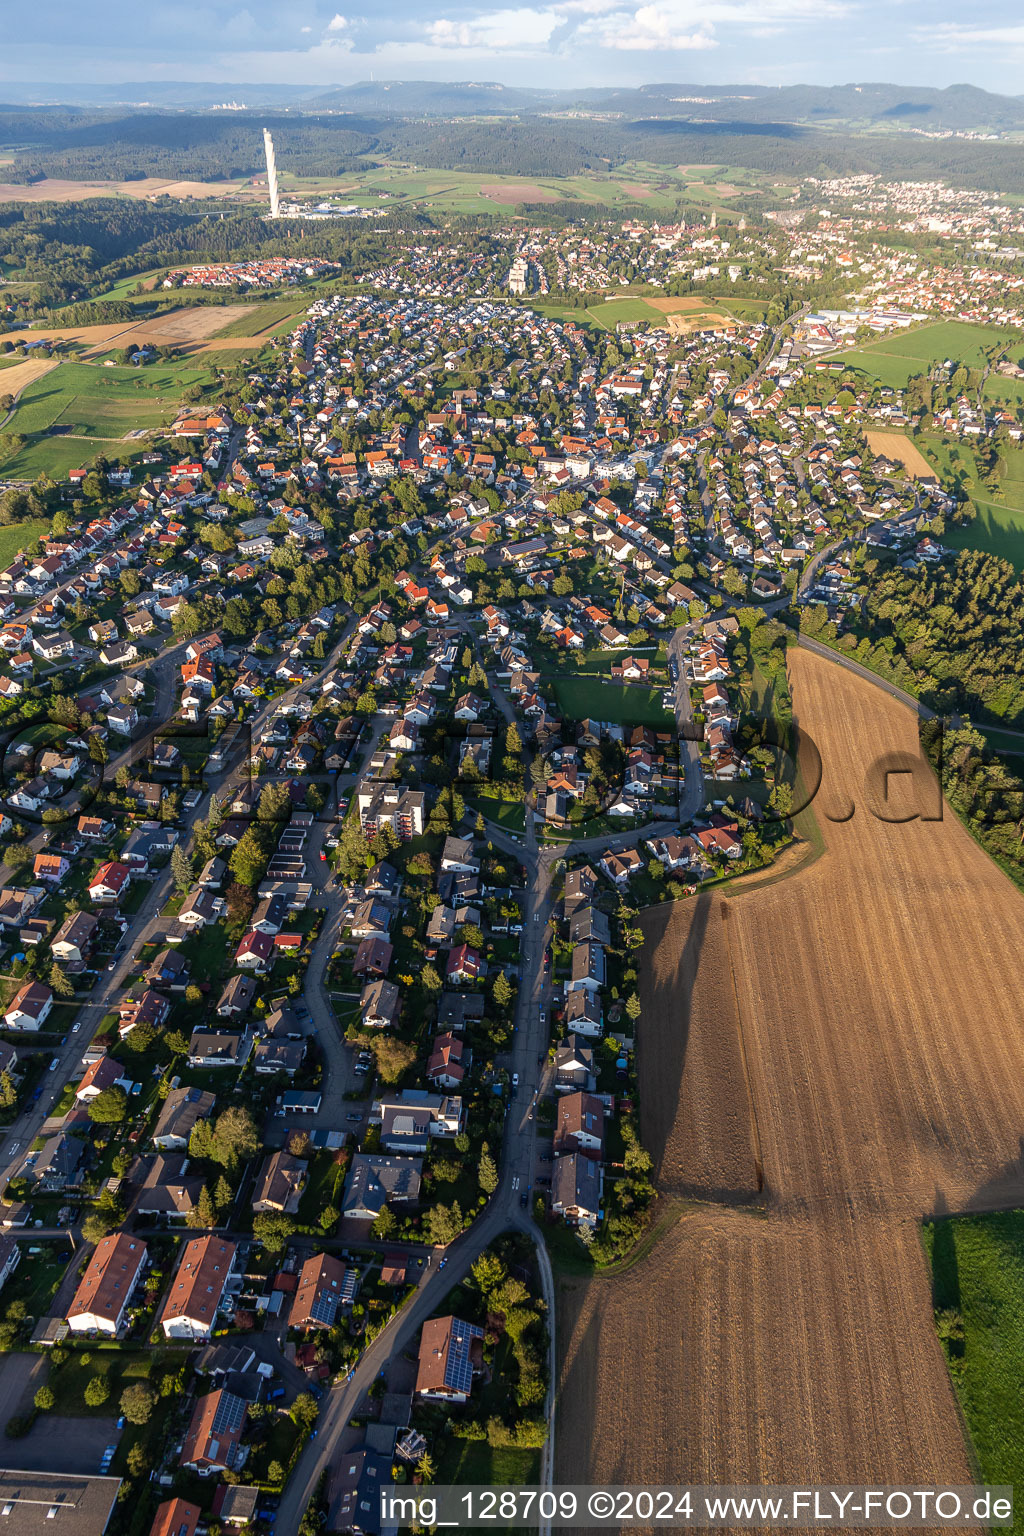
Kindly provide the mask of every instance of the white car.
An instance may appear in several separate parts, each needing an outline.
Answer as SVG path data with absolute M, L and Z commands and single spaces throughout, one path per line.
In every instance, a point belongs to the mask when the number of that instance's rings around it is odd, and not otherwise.
M 514 1072 L 512 1076 L 512 1085 L 514 1089 L 517 1089 L 519 1085 L 519 1076 L 517 1072 Z

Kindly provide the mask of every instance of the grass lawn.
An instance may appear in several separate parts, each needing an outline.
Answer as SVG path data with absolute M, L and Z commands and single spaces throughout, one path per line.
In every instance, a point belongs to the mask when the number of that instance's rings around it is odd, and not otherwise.
M 930 366 L 948 360 L 976 368 L 984 367 L 982 347 L 1000 344 L 1010 345 L 1011 334 L 999 328 L 954 321 L 941 321 L 924 325 L 909 331 L 885 336 L 843 355 L 843 361 L 877 379 L 885 386 L 904 387 L 910 377 L 927 371 Z
M 27 1239 L 20 1245 L 21 1257 L 17 1268 L 4 1287 L 3 1300 L 5 1309 L 15 1300 L 24 1301 L 28 1314 L 34 1318 L 45 1315 L 50 1302 L 67 1269 L 71 1254 L 70 1244 L 65 1239 L 32 1241 Z M 39 1253 L 30 1253 L 30 1248 L 39 1248 Z
M 979 1482 L 1024 1485 L 1024 1270 L 1024 1211 L 1009 1211 L 986 1216 L 956 1218 L 925 1225 L 922 1238 L 932 1266 L 934 1305 L 937 1313 L 955 1313 L 963 1319 L 963 1340 L 946 1344 L 951 1374 L 976 1456 Z M 1023 1528 L 1019 1514 L 1014 1529 Z
M 436 1481 L 448 1485 L 489 1485 L 495 1487 L 529 1486 L 539 1481 L 540 1451 L 508 1447 L 491 1448 L 486 1442 L 463 1440 L 449 1437 L 439 1465 Z
M 985 551 L 1009 562 L 1019 571 L 1024 570 L 1024 511 L 978 501 L 978 516 L 969 525 L 948 529 L 942 541 L 953 548 Z
M 1007 448 L 1002 455 L 1002 473 L 996 490 L 991 491 L 980 481 L 978 463 L 972 448 L 934 435 L 926 435 L 920 444 L 944 485 L 974 502 L 979 514 L 970 524 L 947 528 L 942 540 L 953 548 L 981 550 L 1007 560 L 1019 570 L 1024 569 L 1024 448 Z
M 0 528 L 0 567 L 6 567 L 16 555 L 33 543 L 45 532 L 49 532 L 50 525 L 48 521 L 35 520 Z
M 27 387 L 20 397 L 8 430 L 33 438 L 19 454 L 2 465 L 4 475 L 30 479 L 45 469 L 57 478 L 88 461 L 97 450 L 88 442 L 72 441 L 74 435 L 89 436 L 106 444 L 123 438 L 131 430 L 161 426 L 173 416 L 185 387 L 194 383 L 204 387 L 214 384 L 213 372 L 208 364 L 197 365 L 194 361 L 156 363 L 143 368 L 120 366 L 109 367 L 64 360 L 59 366 Z M 40 437 L 56 425 L 71 429 L 67 437 Z M 113 452 L 131 454 L 132 446 L 127 444 Z
M 554 690 L 559 708 L 564 718 L 576 720 L 588 718 L 632 725 L 646 725 L 665 731 L 674 729 L 674 717 L 661 703 L 662 689 L 607 683 L 591 676 L 555 679 Z
M 57 1412 L 77 1417 L 117 1414 L 120 1394 L 135 1381 L 149 1380 L 157 1356 L 152 1351 L 106 1350 L 94 1347 L 84 1350 L 90 1356 L 86 1363 L 80 1351 L 73 1352 L 67 1362 L 52 1373 L 49 1379 L 57 1396 Z M 108 1399 L 99 1407 L 91 1407 L 84 1402 L 84 1391 L 88 1382 L 96 1376 L 104 1377 L 110 1389 Z M 168 1357 L 168 1369 L 177 1363 Z
M 88 466 L 94 457 L 102 451 L 107 457 L 127 460 L 144 452 L 147 446 L 145 441 L 124 442 L 117 439 L 106 441 L 98 438 L 52 437 L 41 435 L 32 439 L 12 458 L 0 464 L 0 474 L 5 478 L 33 480 L 45 470 L 55 481 L 64 478 L 70 470 Z
M 525 831 L 525 818 L 523 801 L 509 802 L 482 794 L 466 796 L 466 805 L 473 814 L 480 811 L 486 819 L 495 823 L 505 831 L 521 834 Z

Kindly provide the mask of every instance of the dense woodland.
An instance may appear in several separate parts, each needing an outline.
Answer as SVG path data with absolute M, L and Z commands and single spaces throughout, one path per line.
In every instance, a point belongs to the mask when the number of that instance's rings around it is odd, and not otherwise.
M 1024 719 L 1024 583 L 1010 564 L 984 552 L 965 551 L 953 561 L 908 572 L 890 562 L 869 559 L 863 567 L 870 584 L 864 613 L 850 631 L 839 638 L 821 609 L 808 609 L 802 617 L 801 630 L 829 641 L 916 694 L 940 714 L 955 714 L 995 721 L 1018 722 Z
M 243 260 L 257 256 L 300 256 L 338 262 L 342 272 L 384 259 L 397 215 L 370 224 L 344 221 L 315 224 L 283 220 L 272 224 L 255 213 L 190 212 L 180 203 L 155 204 L 100 198 L 75 204 L 0 204 L 0 261 L 40 285 L 33 304 L 39 313 L 94 297 L 124 277 L 155 268 L 201 261 Z M 64 322 L 82 324 L 134 317 L 138 312 L 112 301 L 99 313 L 61 315 Z M 427 218 L 406 209 L 400 219 L 404 230 L 430 226 Z
M 1024 784 L 1011 767 L 991 750 L 980 732 L 970 727 L 951 729 L 936 721 L 926 721 L 921 724 L 921 739 L 925 752 L 940 776 L 946 798 L 974 836 L 1018 884 L 1024 885 Z
M 625 116 L 619 120 L 563 120 L 526 113 L 488 120 L 362 115 L 173 113 L 47 109 L 0 111 L 0 148 L 14 152 L 14 165 L 4 168 L 7 179 L 23 183 L 49 176 L 77 179 L 137 179 L 150 176 L 214 180 L 257 174 L 263 170 L 262 126 L 276 130 L 280 168 L 303 175 L 329 176 L 365 168 L 384 155 L 435 168 L 546 176 L 604 173 L 634 159 L 674 165 L 681 161 L 728 164 L 791 177 L 875 172 L 897 178 L 942 178 L 963 186 L 991 188 L 1000 192 L 1024 192 L 1024 165 L 1017 144 L 824 130 L 759 115 L 780 112 L 781 100 L 774 96 L 749 104 L 751 121 L 738 103 L 724 102 L 717 120 L 664 116 Z M 648 103 L 634 91 L 630 104 Z

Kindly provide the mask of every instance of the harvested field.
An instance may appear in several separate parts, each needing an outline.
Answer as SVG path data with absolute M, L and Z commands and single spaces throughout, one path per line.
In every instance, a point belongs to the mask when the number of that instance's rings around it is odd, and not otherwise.
M 239 190 L 246 182 L 233 181 L 220 183 L 212 182 L 171 181 L 159 178 L 148 178 L 130 181 L 103 180 L 79 181 L 46 178 L 30 185 L 0 183 L 0 201 L 27 202 L 74 201 L 105 196 L 124 196 L 145 200 L 164 195 L 180 199 L 192 198 L 203 199 L 227 197 Z
M 872 453 L 876 455 L 882 455 L 903 465 L 910 478 L 936 478 L 936 471 L 916 446 L 900 432 L 865 431 L 865 435 Z
M 556 1475 L 581 1481 L 726 1483 L 970 1481 L 970 1467 L 945 1363 L 933 1329 L 929 1273 L 918 1231 L 922 1215 L 1023 1205 L 1024 1038 L 1010 957 L 1024 945 L 1024 900 L 948 812 L 935 820 L 882 821 L 864 779 L 881 752 L 919 755 L 915 718 L 880 690 L 812 653 L 793 651 L 789 659 L 796 716 L 820 748 L 824 780 L 815 804 L 827 851 L 792 877 L 728 899 L 718 894 L 646 913 L 639 1052 L 642 1123 L 665 1194 L 705 1195 L 647 1255 L 618 1279 L 563 1280 L 559 1326 L 561 1406 Z M 928 771 L 891 777 L 887 816 L 941 808 Z M 754 1201 L 748 1171 L 752 1148 L 759 1148 L 765 1188 Z
M 630 182 L 620 182 L 616 183 L 622 190 L 634 198 L 641 199 L 645 199 L 651 197 L 651 188 L 642 184 Z
M 97 357 L 109 351 L 115 340 L 120 348 L 129 343 L 184 346 L 205 341 L 219 330 L 240 320 L 258 306 L 251 304 L 202 305 L 174 310 L 151 318 L 105 325 L 33 329 L 30 333 L 32 339 L 61 340 L 80 344 L 83 359 Z
M 205 340 L 248 315 L 258 306 L 251 304 L 233 304 L 225 306 L 203 305 L 172 311 L 165 315 L 143 320 L 131 330 L 130 339 L 135 342 L 151 341 L 166 345 Z
M 480 195 L 502 205 L 512 205 L 522 202 L 546 203 L 558 201 L 557 193 L 530 183 L 509 183 L 496 185 L 481 185 Z
M 59 365 L 55 359 L 41 358 L 32 358 L 3 369 L 0 375 L 0 394 L 12 394 L 16 399 L 27 386 Z
M 691 296 L 668 296 L 664 297 L 645 297 L 645 302 L 654 308 L 668 314 L 680 313 L 690 311 L 705 311 L 707 307 L 707 300 L 701 297 Z

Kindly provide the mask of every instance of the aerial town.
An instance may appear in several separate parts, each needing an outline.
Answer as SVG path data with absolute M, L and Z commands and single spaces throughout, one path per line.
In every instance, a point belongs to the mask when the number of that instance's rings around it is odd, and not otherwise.
M 0 717 L 2 721 L 0 1347 L 32 1373 L 5 1435 L 30 1447 L 58 1421 L 91 1438 L 90 1528 L 143 1536 L 274 1530 L 381 1532 L 381 1486 L 486 1482 L 499 1462 L 526 1483 L 547 1480 L 557 1383 L 555 1276 L 623 1265 L 649 1231 L 658 1172 L 639 1109 L 649 963 L 644 913 L 766 885 L 813 854 L 792 756 L 789 651 L 840 653 L 878 673 L 894 591 L 927 591 L 967 548 L 980 487 L 999 490 L 994 460 L 1024 438 L 1024 213 L 1018 200 L 865 174 L 806 181 L 763 220 L 497 222 L 475 243 L 445 229 L 391 232 L 342 284 L 335 261 L 277 256 L 173 266 L 153 290 L 292 303 L 237 364 L 130 443 L 41 477 L 0 467 L 4 533 L 40 506 L 47 525 L 0 569 Z M 4 364 L 60 357 L 60 337 L 37 337 L 15 291 L 0 296 Z M 115 364 L 144 378 L 167 363 L 148 339 Z M 771 301 L 749 297 L 765 273 L 778 284 Z M 913 647 L 892 679 L 910 689 Z

